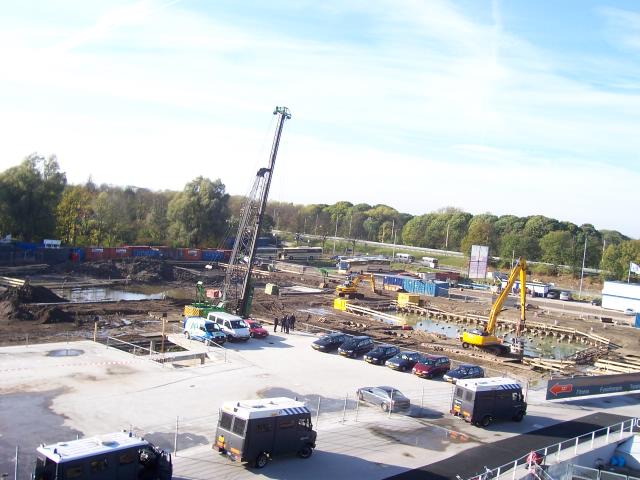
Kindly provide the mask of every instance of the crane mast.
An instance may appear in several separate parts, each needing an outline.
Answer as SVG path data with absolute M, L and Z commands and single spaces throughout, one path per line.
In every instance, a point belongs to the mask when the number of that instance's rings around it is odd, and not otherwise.
M 251 292 L 251 275 L 256 249 L 257 241 L 262 225 L 281 136 L 285 120 L 290 119 L 291 115 L 288 107 L 276 107 L 273 114 L 278 116 L 276 131 L 272 145 L 268 167 L 259 169 L 257 173 L 250 193 L 242 207 L 239 226 L 225 276 L 222 300 L 226 307 L 242 317 L 246 317 L 249 311 L 252 297 Z

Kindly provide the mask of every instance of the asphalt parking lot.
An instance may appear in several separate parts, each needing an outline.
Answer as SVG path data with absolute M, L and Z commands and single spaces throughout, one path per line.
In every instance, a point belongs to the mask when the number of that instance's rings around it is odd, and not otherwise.
M 175 460 L 175 477 L 187 479 L 234 478 L 328 478 L 383 478 L 450 457 L 460 451 L 582 416 L 603 407 L 602 401 L 558 405 L 545 402 L 542 391 L 531 391 L 529 414 L 522 423 L 497 423 L 485 430 L 470 426 L 448 414 L 452 386 L 439 380 L 424 380 L 410 374 L 312 350 L 309 345 L 317 337 L 299 332 L 286 335 L 279 332 L 264 340 L 252 340 L 245 344 L 230 344 L 226 352 L 217 350 L 214 360 L 201 365 L 196 362 L 176 368 L 132 355 L 88 341 L 0 348 L 0 425 L 0 473 L 13 472 L 15 448 L 19 447 L 19 478 L 28 479 L 35 448 L 41 442 L 47 443 L 123 429 L 132 429 L 171 451 L 177 442 L 178 454 Z M 297 397 L 308 402 L 318 434 L 318 446 L 311 459 L 303 460 L 293 457 L 277 459 L 258 473 L 219 456 L 211 450 L 218 408 L 223 401 L 281 395 Z M 412 408 L 408 415 L 386 414 L 377 408 L 357 404 L 354 390 L 367 385 L 392 385 L 411 398 Z M 606 406 L 614 413 L 632 414 L 633 404 L 615 399 Z

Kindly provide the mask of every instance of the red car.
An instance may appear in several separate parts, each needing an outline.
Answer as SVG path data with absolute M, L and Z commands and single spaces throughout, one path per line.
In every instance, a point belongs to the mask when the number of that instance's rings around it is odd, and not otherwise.
M 251 319 L 244 320 L 249 326 L 250 336 L 253 338 L 264 338 L 269 335 L 268 331 L 265 329 L 259 321 Z
M 446 356 L 436 355 L 425 355 L 422 361 L 418 363 L 416 363 L 412 370 L 414 374 L 422 378 L 430 379 L 438 375 L 442 375 L 449 371 L 450 367 L 450 361 Z

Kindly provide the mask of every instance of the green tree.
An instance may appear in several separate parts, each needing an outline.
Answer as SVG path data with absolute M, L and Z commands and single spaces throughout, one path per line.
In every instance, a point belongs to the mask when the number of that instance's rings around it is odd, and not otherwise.
M 640 265 L 640 240 L 627 240 L 616 244 L 611 244 L 606 248 L 602 258 L 601 266 L 604 278 L 608 280 L 626 280 L 629 276 L 629 272 L 630 262 Z M 635 277 L 636 281 L 639 280 L 637 275 L 631 274 L 631 278 Z
M 556 265 L 567 265 L 571 263 L 571 257 L 574 247 L 574 238 L 570 232 L 566 231 L 554 231 L 548 233 L 540 239 L 541 260 Z
M 527 259 L 537 259 L 539 255 L 539 245 L 537 240 L 531 236 L 515 233 L 507 233 L 501 237 L 500 241 L 499 254 L 502 260 L 503 265 L 510 265 L 513 258 L 523 257 Z
M 497 219 L 498 218 L 491 214 L 482 214 L 473 217 L 469 224 L 468 232 L 461 243 L 462 252 L 466 255 L 470 255 L 472 245 L 479 245 L 488 246 L 491 252 L 496 250 L 496 237 L 494 228 L 494 224 Z
M 69 245 L 84 245 L 89 239 L 91 220 L 93 213 L 91 206 L 92 200 L 91 195 L 83 186 L 72 186 L 65 189 L 56 210 L 57 236 L 65 243 Z
M 200 176 L 187 184 L 182 192 L 175 195 L 168 205 L 168 217 L 170 224 L 169 229 L 172 239 L 179 244 L 190 246 L 196 246 L 217 245 L 226 231 L 226 227 L 229 216 L 228 203 L 229 195 L 225 193 L 225 187 L 219 179 L 212 181 Z
M 40 240 L 44 238 L 54 236 L 56 224 L 55 219 L 55 212 L 66 184 L 66 175 L 60 171 L 56 156 L 51 156 L 47 159 L 34 153 L 25 159 L 20 165 L 11 168 L 0 174 L 0 229 L 26 241 Z

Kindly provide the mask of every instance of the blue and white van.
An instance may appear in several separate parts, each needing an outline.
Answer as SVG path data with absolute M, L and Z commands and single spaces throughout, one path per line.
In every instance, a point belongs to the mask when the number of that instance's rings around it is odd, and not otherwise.
M 216 343 L 220 345 L 224 344 L 227 339 L 227 335 L 222 331 L 221 327 L 214 322 L 201 317 L 185 317 L 183 325 L 183 332 L 186 338 L 206 342 Z

